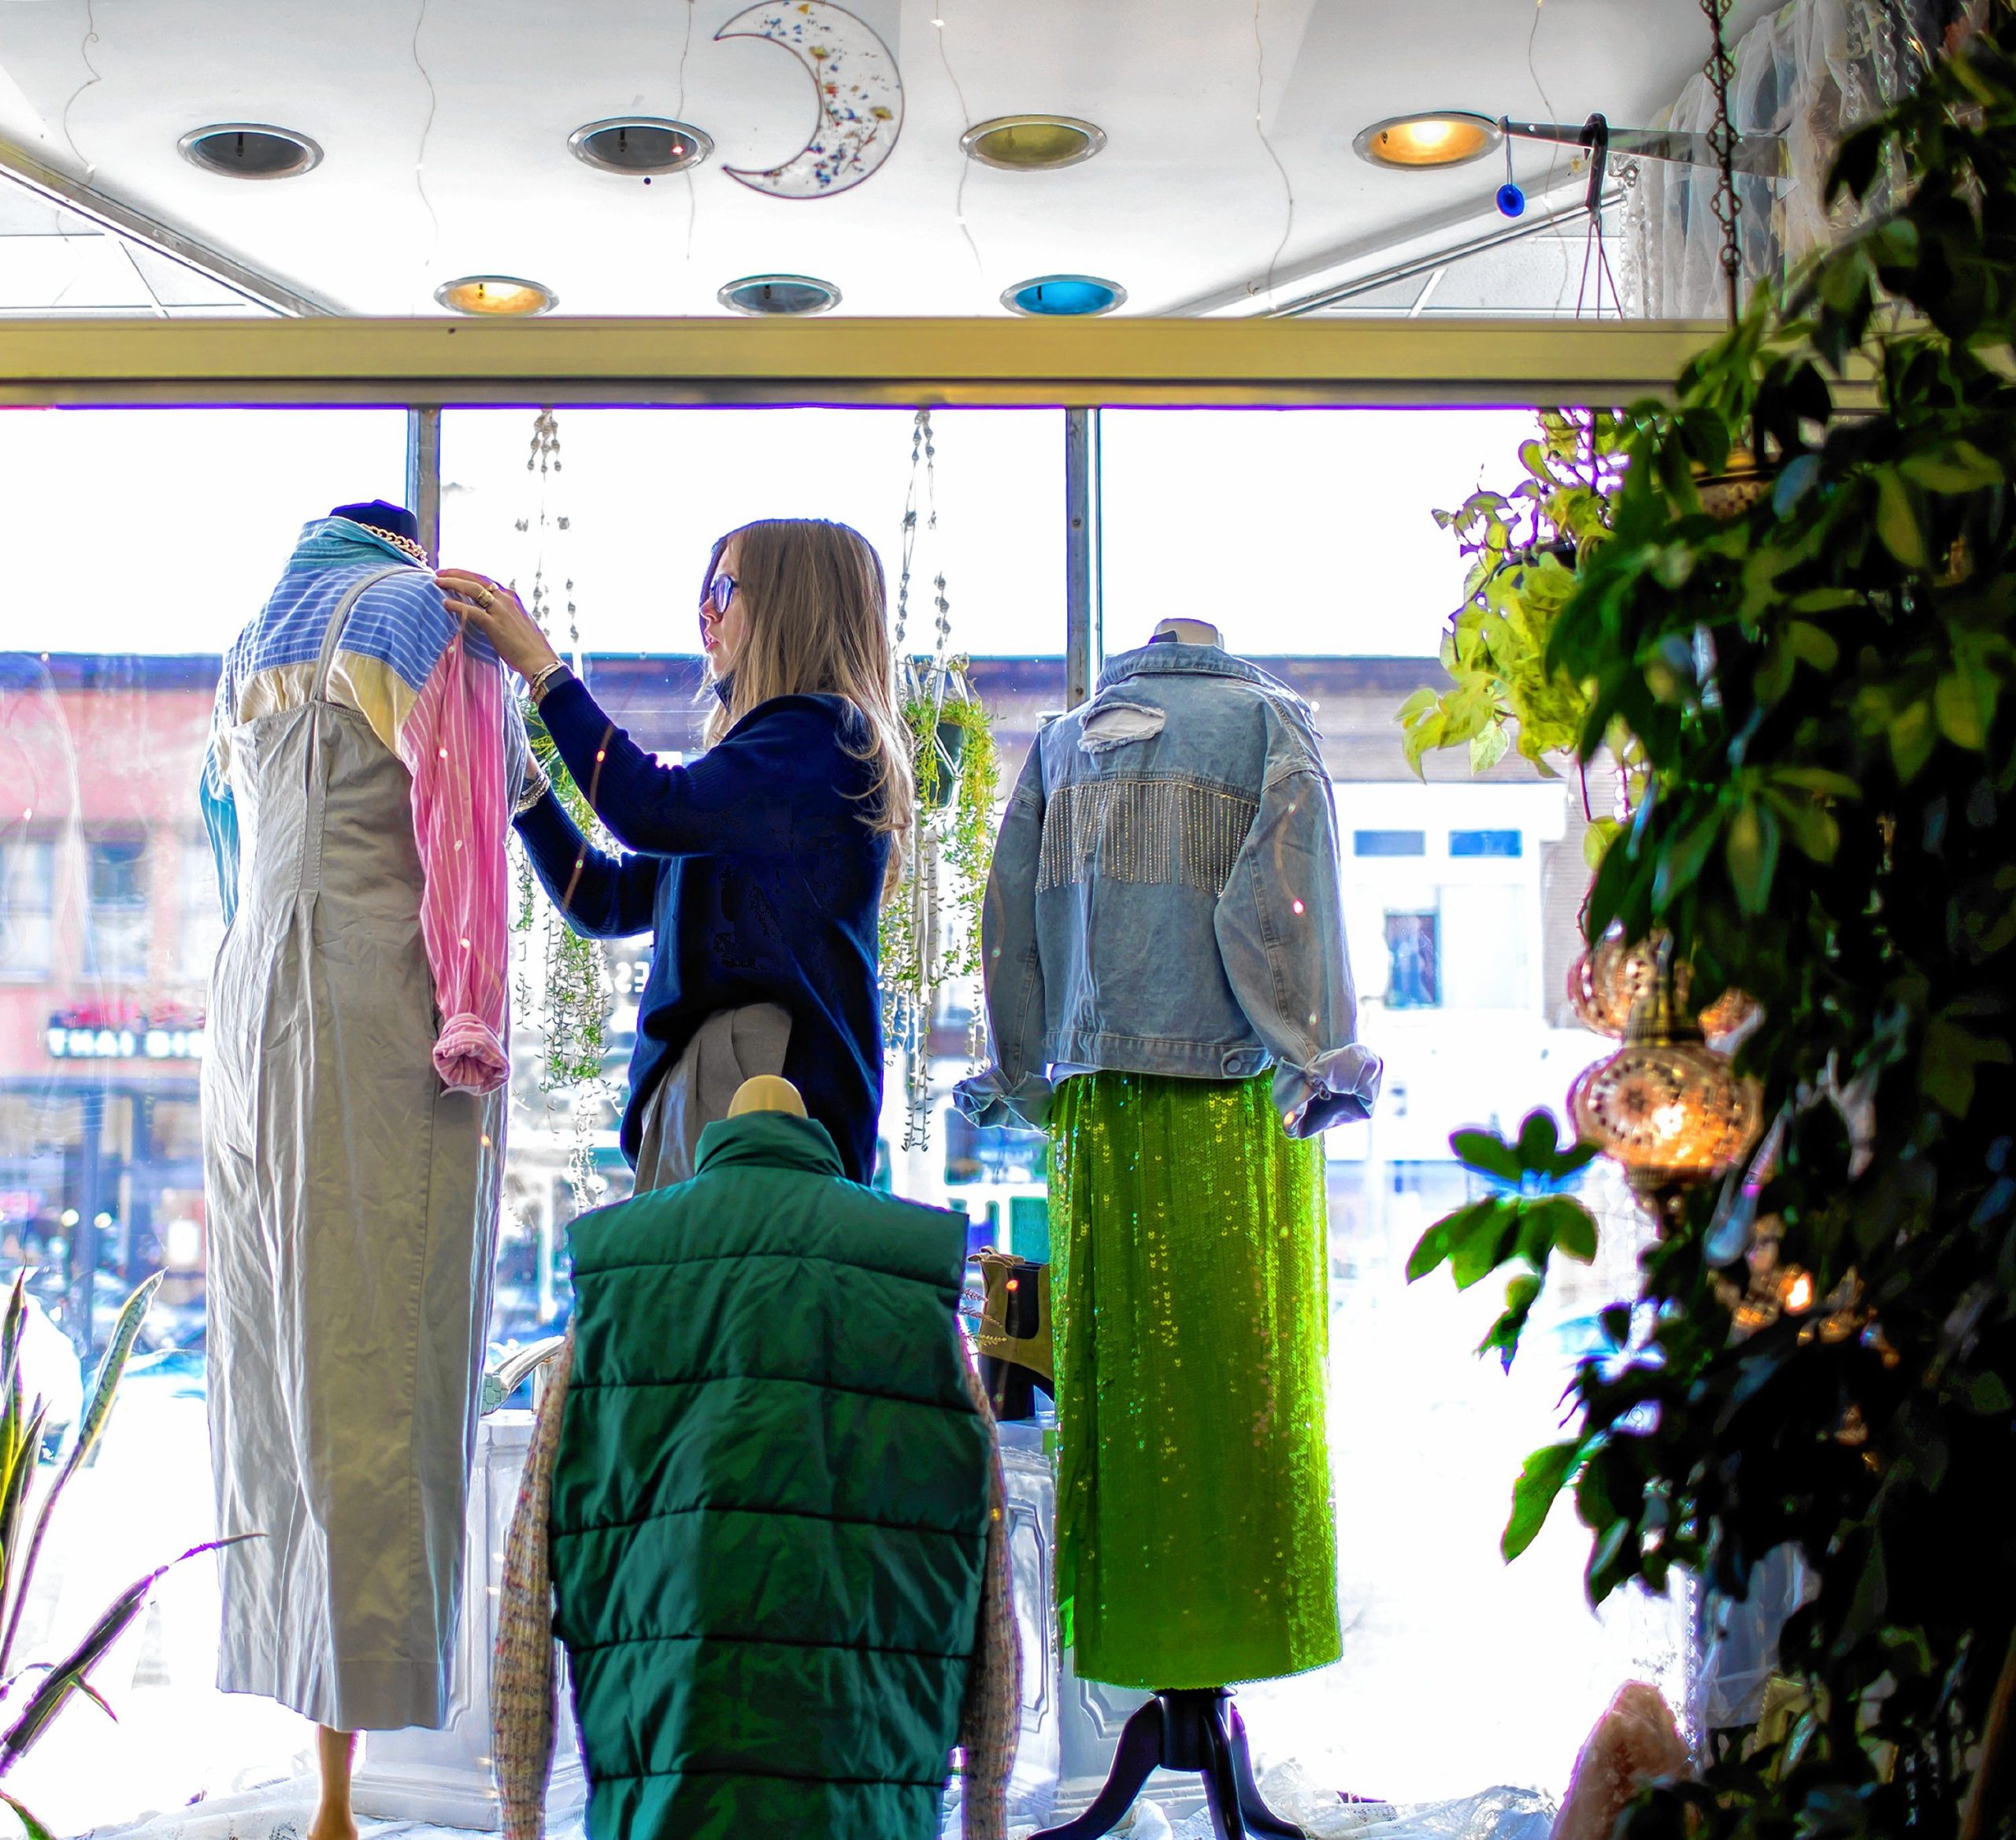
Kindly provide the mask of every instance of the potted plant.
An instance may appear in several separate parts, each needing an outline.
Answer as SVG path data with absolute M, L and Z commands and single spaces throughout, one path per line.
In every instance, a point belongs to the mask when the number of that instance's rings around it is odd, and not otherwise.
M 26 1307 L 24 1273 L 17 1277 L 0 1329 L 0 1779 L 4 1779 L 80 1695 L 112 1716 L 112 1709 L 91 1680 L 91 1673 L 139 1616 L 158 1581 L 174 1566 L 243 1538 L 261 1537 L 251 1532 L 202 1544 L 154 1570 L 121 1593 L 59 1661 L 15 1665 L 20 1623 L 55 1508 L 77 1472 L 91 1460 L 103 1435 L 120 1383 L 147 1309 L 162 1280 L 159 1273 L 147 1279 L 128 1300 L 115 1324 L 72 1442 L 35 1503 L 46 1408 L 31 1391 L 20 1360 Z M 0 1800 L 13 1810 L 31 1840 L 51 1840 L 50 1831 L 15 1795 L 0 1787 Z
M 990 719 L 967 678 L 968 660 L 963 655 L 906 658 L 900 666 L 899 707 L 908 736 L 916 786 L 916 817 L 906 838 L 899 884 L 884 907 L 880 926 L 880 973 L 886 1036 L 891 1051 L 906 1053 L 909 1101 L 904 1148 L 928 1141 L 929 1030 L 946 986 L 979 978 L 981 911 L 991 864 L 1000 769 Z M 979 1007 L 976 1003 L 974 1053 L 978 1052 Z
M 2007 1833 L 2012 1816 L 2011 1721 L 2016 1718 L 2016 1576 L 2007 1551 L 2008 1458 L 2016 1424 L 2016 297 L 2007 224 L 2016 220 L 2016 26 L 2007 13 L 1884 118 L 1845 141 L 1829 184 L 1862 198 L 1891 158 L 1907 177 L 1894 204 L 1750 310 L 1681 377 L 1676 399 L 1631 411 L 1609 533 L 1557 616 L 1545 660 L 1589 691 L 1576 751 L 1584 759 L 1622 723 L 1642 750 L 1646 786 L 1629 829 L 1602 858 L 1586 921 L 1591 933 L 1670 934 L 1703 1000 L 1740 984 L 1762 1007 L 1737 1059 L 1762 1092 L 1766 1151 L 1681 1197 L 1642 1265 L 1637 1296 L 1607 1314 L 1614 1349 L 1579 1370 L 1570 1435 L 1530 1458 L 1516 1489 L 1507 1551 L 1525 1541 L 1564 1492 L 1592 1532 L 1587 1585 L 1595 1601 L 1636 1578 L 1658 1590 L 1677 1568 L 1700 1582 L 1709 1623 L 1744 1597 L 1765 1554 L 1796 1548 L 1815 1583 L 1781 1634 L 1777 1716 L 1709 1758 L 1703 1776 L 1642 1794 L 1619 1831 L 1647 1836 Z M 1704 504 L 1695 479 L 1744 446 L 1772 456 L 1771 490 L 1734 509 Z M 1468 1276 L 1519 1258 L 1521 1236 L 1476 1223 L 1417 1256 L 1469 1254 Z M 1873 412 L 1837 414 L 1842 396 L 1873 378 Z

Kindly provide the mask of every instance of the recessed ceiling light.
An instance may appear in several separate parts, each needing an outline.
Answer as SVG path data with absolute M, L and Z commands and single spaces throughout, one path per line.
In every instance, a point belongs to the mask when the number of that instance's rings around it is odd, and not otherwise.
M 179 152 L 191 163 L 208 172 L 244 179 L 280 179 L 304 174 L 321 163 L 324 152 L 319 144 L 305 135 L 269 124 L 234 123 L 217 124 L 191 131 L 177 141 Z
M 557 297 L 550 289 L 536 281 L 508 276 L 491 275 L 467 276 L 445 283 L 435 291 L 436 302 L 456 312 L 474 316 L 525 316 L 546 313 L 557 305 Z
M 1400 169 L 1440 168 L 1460 165 L 1486 157 L 1498 147 L 1503 139 L 1499 123 L 1490 117 L 1462 111 L 1434 111 L 1377 122 L 1356 135 L 1353 146 L 1358 156 L 1374 165 Z
M 1019 115 L 995 118 L 977 124 L 962 135 L 961 148 L 972 158 L 990 167 L 1019 171 L 1057 169 L 1089 160 L 1106 143 L 1105 132 L 1091 122 L 1076 118 L 1046 115 Z
M 1062 274 L 1036 277 L 1008 288 L 1001 297 L 1002 304 L 1015 313 L 1036 317 L 1095 316 L 1110 312 L 1125 302 L 1127 291 L 1115 282 L 1088 276 Z
M 840 291 L 831 283 L 802 275 L 780 273 L 753 276 L 727 284 L 717 293 L 719 302 L 732 310 L 750 316 L 802 315 L 823 313 L 839 302 Z
M 569 145 L 578 158 L 597 169 L 628 176 L 666 175 L 698 165 L 710 156 L 714 146 L 710 136 L 690 124 L 665 118 L 628 116 L 592 122 L 578 128 L 569 137 Z

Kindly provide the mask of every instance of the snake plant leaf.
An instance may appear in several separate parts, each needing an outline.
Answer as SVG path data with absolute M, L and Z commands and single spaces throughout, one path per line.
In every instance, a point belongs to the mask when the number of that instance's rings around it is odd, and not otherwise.
M 145 1315 L 166 1274 L 158 1271 L 141 1283 L 123 1306 L 95 1375 L 73 1447 L 55 1486 L 58 1490 L 80 1468 L 98 1442 L 109 1416 L 117 1390 Z
M 16 1797 L 5 1790 L 0 1790 L 0 1801 L 12 1809 L 20 1823 L 29 1840 L 56 1840 L 52 1831 Z
M 145 1314 L 166 1274 L 157 1271 L 135 1289 L 121 1310 L 96 1374 L 69 1456 L 43 1497 L 0 1641 L 0 1675 L 4 1675 L 17 1637 L 31 1580 L 56 1506 L 68 1485 L 98 1442 L 109 1419 L 117 1391 Z
M 19 1435 L 11 1438 L 0 1454 L 0 1605 L 7 1602 L 9 1591 L 17 1587 L 16 1564 L 27 1497 L 35 1479 L 48 1411 L 47 1404 L 41 1401 Z M 24 1588 L 25 1577 L 17 1582 Z
M 67 1656 L 50 1671 L 14 1723 L 0 1738 L 0 1775 L 3 1775 L 39 1741 L 72 1695 L 81 1691 L 87 1675 L 135 1619 L 157 1582 L 170 1571 L 191 1559 L 263 1534 L 247 1534 L 207 1541 L 191 1549 L 138 1580 L 117 1598 Z

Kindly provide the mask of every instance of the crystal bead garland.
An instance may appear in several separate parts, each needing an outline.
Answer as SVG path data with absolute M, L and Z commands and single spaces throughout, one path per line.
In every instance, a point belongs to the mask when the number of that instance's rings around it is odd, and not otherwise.
M 514 1012 L 532 1021 L 542 1043 L 536 1082 L 548 1113 L 566 1112 L 569 1142 L 565 1174 L 576 1211 L 597 1205 L 608 1185 L 594 1167 L 594 1137 L 605 1109 L 620 1104 L 621 1092 L 605 1076 L 602 1066 L 614 994 L 606 955 L 600 942 L 574 934 L 556 907 L 537 900 L 532 866 L 514 831 L 510 841 L 520 895 L 513 943 Z M 521 597 L 528 613 L 550 641 L 564 613 L 566 661 L 578 672 L 582 658 L 574 581 L 564 566 L 564 544 L 572 520 L 553 505 L 554 482 L 563 469 L 558 418 L 549 407 L 535 415 L 525 467 L 535 479 L 531 507 L 513 523 L 522 540 L 520 566 L 507 584 L 516 592 L 521 579 L 530 579 Z M 536 760 L 552 780 L 576 825 L 599 848 L 613 848 L 613 841 L 573 785 L 528 696 L 521 703 Z

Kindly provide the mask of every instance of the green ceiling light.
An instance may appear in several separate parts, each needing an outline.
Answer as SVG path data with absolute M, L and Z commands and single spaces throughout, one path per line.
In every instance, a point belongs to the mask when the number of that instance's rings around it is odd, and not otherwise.
M 1040 113 L 994 117 L 969 128 L 961 137 L 961 150 L 976 161 L 999 169 L 1022 172 L 1060 169 L 1091 159 L 1105 147 L 1105 132 L 1088 121 Z
M 519 277 L 497 275 L 469 276 L 443 284 L 434 293 L 437 303 L 457 313 L 478 317 L 521 317 L 544 313 L 557 305 L 557 295 L 543 284 Z

